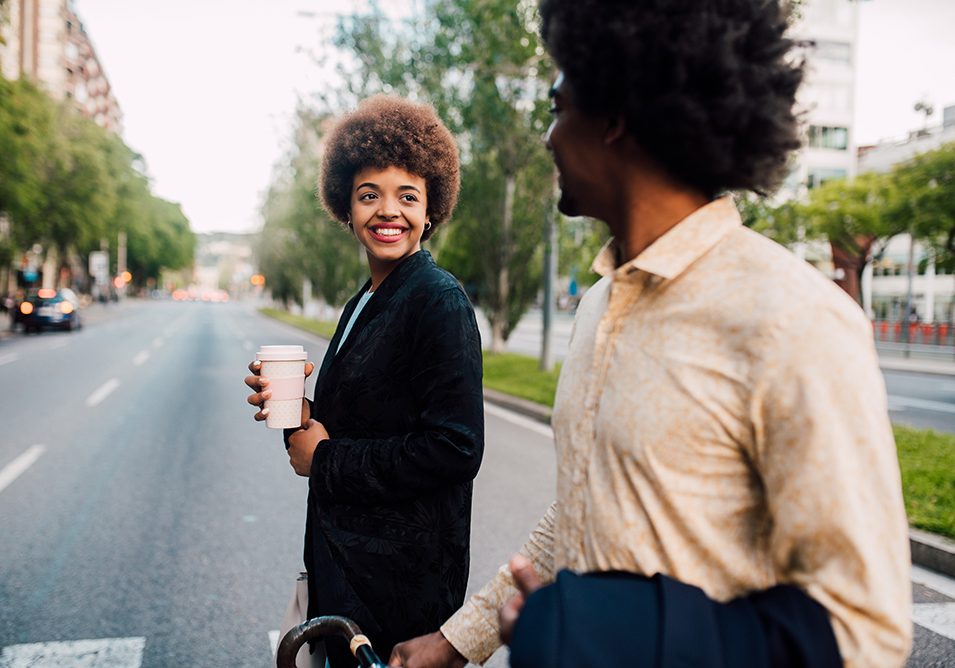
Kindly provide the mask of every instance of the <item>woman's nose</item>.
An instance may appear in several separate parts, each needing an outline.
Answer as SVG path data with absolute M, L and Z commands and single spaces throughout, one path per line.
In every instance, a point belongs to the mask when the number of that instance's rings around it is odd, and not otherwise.
M 397 205 L 393 201 L 383 198 L 379 200 L 380 204 L 378 212 L 378 216 L 382 218 L 394 218 L 399 216 Z

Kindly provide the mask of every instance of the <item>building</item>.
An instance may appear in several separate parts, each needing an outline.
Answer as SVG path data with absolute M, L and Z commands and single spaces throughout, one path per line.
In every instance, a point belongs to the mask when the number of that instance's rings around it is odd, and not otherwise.
M 798 106 L 805 116 L 804 145 L 796 156 L 792 170 L 779 194 L 780 199 L 801 198 L 809 190 L 828 180 L 855 176 L 856 167 L 853 123 L 854 115 L 855 63 L 858 26 L 858 2 L 851 0 L 808 0 L 802 8 L 801 16 L 791 29 L 791 36 L 801 44 L 801 54 L 806 60 L 805 80 L 798 94 Z
M 871 273 L 870 294 L 866 296 L 871 304 L 870 314 L 878 320 L 901 321 L 907 303 L 909 286 L 908 275 L 909 255 L 911 251 L 913 268 L 912 283 L 912 301 L 916 316 L 923 322 L 953 322 L 955 314 L 955 276 L 937 268 L 925 248 L 916 242 L 911 249 L 912 241 L 908 235 L 899 235 L 889 241 L 883 252 L 870 265 L 866 273 Z M 877 145 L 860 147 L 858 158 L 858 172 L 888 172 L 896 165 L 928 151 L 955 142 L 955 104 L 944 108 L 942 124 L 913 131 L 904 138 L 880 141 Z
M 117 134 L 122 133 L 122 114 L 103 68 L 98 59 L 90 38 L 74 9 L 72 0 L 6 0 L 0 7 L 0 34 L 3 38 L 0 48 L 0 74 L 9 79 L 24 77 L 34 81 L 55 98 L 72 100 L 78 110 L 101 126 Z

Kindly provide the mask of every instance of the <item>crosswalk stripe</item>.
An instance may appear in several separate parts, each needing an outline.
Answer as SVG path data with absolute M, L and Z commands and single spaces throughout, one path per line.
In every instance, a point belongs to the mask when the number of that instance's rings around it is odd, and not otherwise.
M 913 605 L 913 621 L 920 626 L 955 641 L 955 603 L 924 603 Z
M 5 668 L 140 668 L 145 641 L 143 637 L 47 642 L 5 646 L 0 654 L 0 664 Z

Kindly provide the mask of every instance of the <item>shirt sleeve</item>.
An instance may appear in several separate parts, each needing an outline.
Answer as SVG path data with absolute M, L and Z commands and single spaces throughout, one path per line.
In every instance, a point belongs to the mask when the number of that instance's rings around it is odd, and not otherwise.
M 897 454 L 887 410 L 887 399 L 868 322 L 854 304 L 841 309 L 831 305 L 802 311 L 813 315 L 778 324 L 769 337 L 771 349 L 759 357 L 766 361 L 754 384 L 752 412 L 755 450 L 752 457 L 763 482 L 772 523 L 769 548 L 778 580 L 800 587 L 828 610 L 841 654 L 847 667 L 895 667 L 903 665 L 911 644 L 910 554 Z
M 441 628 L 441 632 L 457 651 L 472 663 L 481 664 L 488 660 L 501 645 L 498 611 L 517 591 L 507 565 L 500 567 L 495 577 L 468 599 L 465 603 Z M 519 551 L 530 560 L 544 584 L 554 580 L 555 568 L 553 552 L 557 502 L 553 502 Z
M 473 311 L 463 291 L 455 287 L 436 293 L 422 311 L 411 340 L 418 361 L 411 380 L 411 389 L 421 410 L 416 431 L 385 438 L 354 438 L 332 437 L 319 443 L 314 454 L 310 474 L 310 488 L 319 499 L 358 505 L 372 505 L 387 501 L 393 503 L 418 497 L 439 487 L 469 481 L 476 476 L 483 454 L 484 432 L 481 347 L 479 334 Z

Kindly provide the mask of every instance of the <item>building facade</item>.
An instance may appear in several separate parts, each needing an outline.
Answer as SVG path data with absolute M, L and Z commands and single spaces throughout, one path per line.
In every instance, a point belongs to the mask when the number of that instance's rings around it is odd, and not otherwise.
M 88 34 L 75 11 L 72 0 L 4 0 L 2 7 L 3 16 L 0 20 L 0 33 L 4 37 L 0 46 L 0 74 L 9 79 L 26 78 L 38 84 L 55 98 L 72 100 L 77 109 L 99 125 L 117 134 L 122 133 L 122 113 Z
M 798 105 L 805 118 L 803 147 L 795 157 L 792 170 L 780 193 L 780 199 L 803 198 L 808 191 L 828 180 L 854 176 L 856 169 L 853 121 L 855 109 L 854 95 L 856 72 L 856 49 L 859 19 L 857 2 L 850 0 L 809 0 L 802 8 L 801 18 L 793 25 L 791 36 L 801 44 L 800 54 L 806 61 L 805 79 L 798 94 Z

